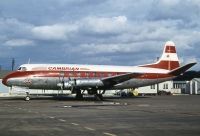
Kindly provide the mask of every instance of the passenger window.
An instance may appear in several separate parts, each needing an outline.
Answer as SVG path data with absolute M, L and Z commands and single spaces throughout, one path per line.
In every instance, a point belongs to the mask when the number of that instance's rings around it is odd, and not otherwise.
M 77 72 L 77 77 L 81 77 L 81 73 L 79 72 Z
M 88 76 L 89 78 L 89 73 L 88 72 L 85 73 L 87 78 Z

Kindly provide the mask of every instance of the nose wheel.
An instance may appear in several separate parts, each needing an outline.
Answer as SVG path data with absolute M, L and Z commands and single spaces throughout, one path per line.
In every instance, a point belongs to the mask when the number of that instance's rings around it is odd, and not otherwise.
M 26 96 L 25 99 L 25 101 L 29 101 L 30 100 L 30 96 Z
M 26 94 L 25 101 L 29 101 L 30 100 L 30 96 L 28 92 L 26 92 Z

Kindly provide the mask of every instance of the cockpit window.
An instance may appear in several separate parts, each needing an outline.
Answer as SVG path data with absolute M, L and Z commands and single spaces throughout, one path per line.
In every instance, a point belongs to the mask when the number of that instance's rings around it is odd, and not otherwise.
M 26 71 L 27 70 L 26 67 L 20 67 L 19 66 L 18 71 Z

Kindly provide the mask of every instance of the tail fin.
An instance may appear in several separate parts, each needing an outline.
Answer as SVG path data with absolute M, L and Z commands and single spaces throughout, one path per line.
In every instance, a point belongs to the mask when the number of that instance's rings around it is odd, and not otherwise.
M 152 64 L 142 65 L 142 67 L 158 68 L 163 69 L 172 70 L 177 68 L 180 67 L 179 60 L 176 52 L 176 48 L 174 42 L 170 41 L 167 41 L 165 44 L 165 45 L 162 56 L 161 57 L 157 62 Z

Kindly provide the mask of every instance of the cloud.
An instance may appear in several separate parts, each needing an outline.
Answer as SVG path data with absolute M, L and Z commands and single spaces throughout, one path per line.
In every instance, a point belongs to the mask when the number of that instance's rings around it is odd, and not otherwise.
M 157 58 L 162 52 L 164 43 L 169 40 L 174 41 L 177 46 L 177 51 L 183 60 L 193 60 L 188 58 L 194 58 L 199 61 L 200 59 L 199 51 L 200 38 L 200 5 L 199 0 L 187 0 L 183 1 L 179 0 L 142 0 L 135 2 L 131 0 L 92 0 L 94 1 L 86 0 L 61 0 L 57 1 L 51 0 L 30 0 L 29 2 L 22 0 L 19 2 L 1 2 L 0 7 L 0 41 L 2 45 L 0 49 L 3 52 L 0 58 L 10 57 L 10 55 L 18 57 L 19 64 L 27 62 L 27 57 L 34 58 L 34 62 L 57 63 L 73 63 L 129 65 L 135 65 L 144 63 L 148 63 Z M 15 49 L 9 47 L 15 47 Z
M 97 17 L 93 16 L 91 17 L 87 17 L 83 19 L 80 26 L 85 30 L 83 31 L 87 31 L 95 33 L 106 34 L 119 33 L 125 31 L 127 26 L 127 18 L 126 16 L 122 16 L 110 17 L 111 18 L 105 17 Z
M 2 18 L 4 17 L 0 18 L 0 36 L 4 36 L 3 37 L 18 39 L 19 38 L 23 39 L 29 37 L 30 37 L 30 30 L 33 26 L 33 25 L 19 20 L 15 18 Z
M 78 28 L 74 25 L 62 24 L 56 24 L 52 25 L 40 26 L 33 27 L 31 31 L 36 38 L 44 40 L 62 40 L 67 39 L 69 34 L 76 31 L 77 29 Z
M 33 45 L 34 45 L 34 42 L 32 40 L 22 39 L 12 39 L 7 41 L 3 44 L 5 45 L 15 47 L 25 46 L 30 45 L 28 46 Z
M 167 6 L 177 6 L 175 5 L 179 4 L 180 0 L 161 0 L 162 3 Z
M 131 43 L 111 44 L 82 44 L 79 46 L 73 49 L 74 52 L 78 52 L 82 51 L 83 54 L 91 55 L 104 54 L 123 54 L 134 53 L 138 53 L 144 51 L 146 51 L 155 50 L 155 46 L 151 46 L 154 45 L 152 42 L 148 42 L 148 49 L 144 47 L 146 47 L 146 46 L 143 42 L 139 43 Z M 160 46 L 159 44 L 158 46 Z
M 150 11 L 147 17 L 148 18 L 152 20 L 164 20 L 168 19 L 179 20 L 183 20 L 187 25 L 189 21 L 194 22 L 200 17 L 200 13 L 199 15 L 200 10 L 200 6 L 199 2 L 196 1 L 198 0 L 187 0 L 183 1 L 179 0 L 155 0 L 154 2 L 154 6 L 152 6 Z
M 124 31 L 128 28 L 127 24 L 127 20 L 126 16 L 119 16 L 107 18 L 103 17 L 102 17 L 89 16 L 84 18 L 73 22 L 73 25 L 72 23 L 70 24 L 67 22 L 65 22 L 61 24 L 57 24 L 41 26 L 36 26 L 31 29 L 31 31 L 34 37 L 39 39 L 42 40 L 68 40 L 70 36 L 76 33 L 77 31 L 80 35 L 82 32 L 83 36 L 85 34 L 99 34 L 103 35 L 104 34 L 108 35 L 115 34 L 119 34 Z

